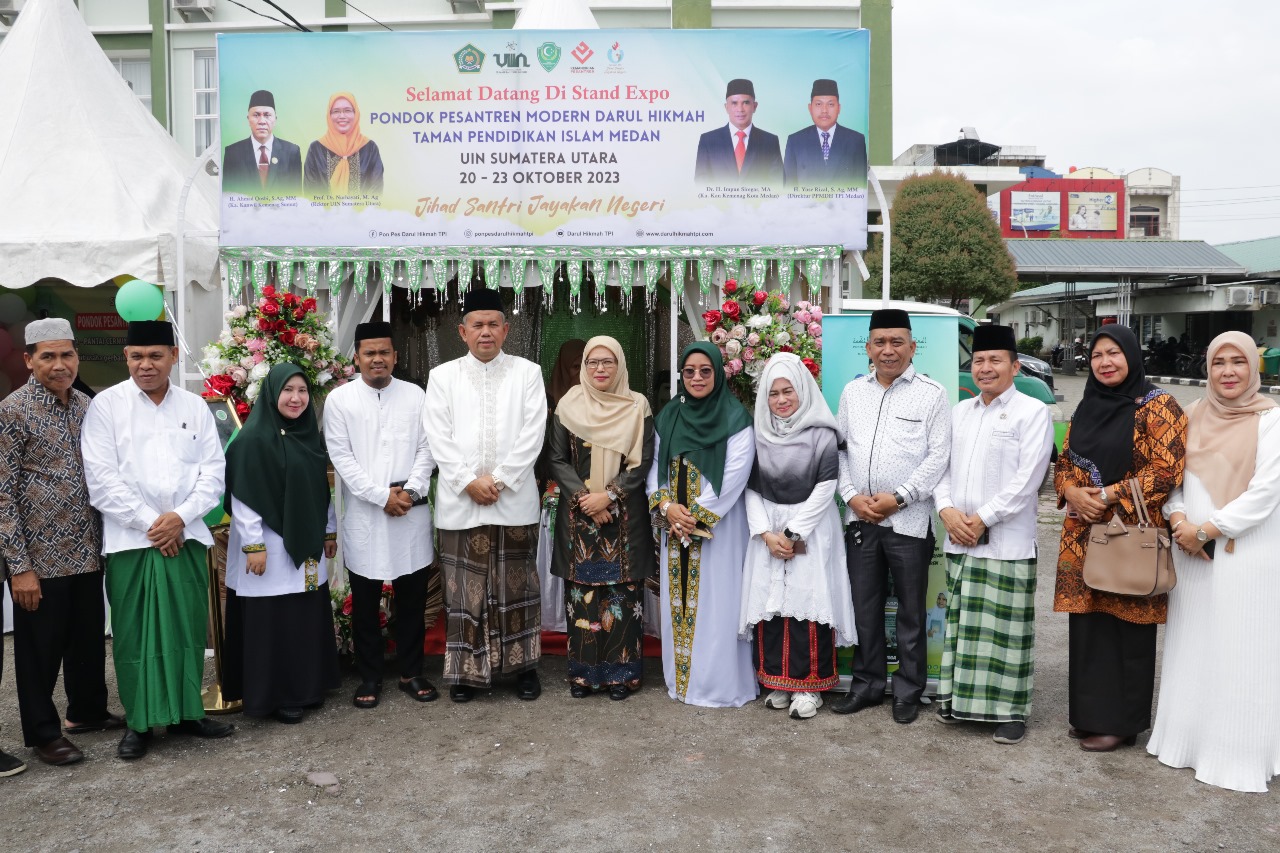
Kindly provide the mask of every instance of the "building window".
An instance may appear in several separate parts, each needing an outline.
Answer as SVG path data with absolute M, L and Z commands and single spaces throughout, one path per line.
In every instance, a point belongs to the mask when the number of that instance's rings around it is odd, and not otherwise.
M 1139 205 L 1130 208 L 1129 231 L 1131 237 L 1160 237 L 1160 211 L 1157 207 Z
M 136 96 L 142 101 L 149 113 L 152 109 L 152 93 L 150 59 L 146 56 L 132 56 L 120 55 L 108 57 L 112 64 L 124 79 Z
M 207 49 L 193 51 L 194 87 L 194 148 L 197 156 L 212 144 L 218 135 L 217 50 Z

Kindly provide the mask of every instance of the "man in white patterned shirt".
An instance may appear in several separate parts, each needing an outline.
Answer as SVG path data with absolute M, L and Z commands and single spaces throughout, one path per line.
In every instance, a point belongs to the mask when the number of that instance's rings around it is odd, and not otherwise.
M 951 441 L 948 396 L 941 384 L 915 371 L 911 363 L 916 349 L 907 312 L 899 309 L 882 309 L 872 312 L 866 350 L 875 370 L 850 382 L 841 395 L 837 423 L 841 445 L 839 491 L 849 510 L 846 538 L 848 564 L 859 644 L 854 657 L 851 690 L 831 705 L 834 713 L 849 714 L 881 703 L 888 685 L 884 612 L 890 575 L 898 603 L 896 630 L 899 666 L 893 677 L 893 719 L 904 724 L 915 721 L 926 680 L 926 594 L 929 565 L 934 548 L 932 493 L 947 466 Z
M 1037 493 L 1049 462 L 1053 441 L 1052 421 L 1046 406 L 1015 389 L 1013 380 L 1019 369 L 1014 331 L 1007 326 L 980 326 L 975 329 L 971 372 L 981 396 L 958 403 L 951 412 L 953 439 L 949 469 L 934 491 L 935 501 L 948 535 L 945 544 L 949 595 L 940 682 L 938 720 L 944 723 L 967 721 L 997 723 L 992 740 L 1005 745 L 1021 742 L 1030 710 L 1033 681 Z

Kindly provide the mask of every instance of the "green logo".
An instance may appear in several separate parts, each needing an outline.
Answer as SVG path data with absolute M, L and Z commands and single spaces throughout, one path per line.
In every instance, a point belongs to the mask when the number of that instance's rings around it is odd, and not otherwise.
M 562 52 L 560 47 L 553 42 L 548 41 L 543 43 L 537 50 L 537 57 L 539 62 L 548 73 L 553 70 L 560 60 Z
M 460 73 L 476 73 L 481 70 L 486 54 L 472 44 L 468 44 L 453 54 L 457 68 Z

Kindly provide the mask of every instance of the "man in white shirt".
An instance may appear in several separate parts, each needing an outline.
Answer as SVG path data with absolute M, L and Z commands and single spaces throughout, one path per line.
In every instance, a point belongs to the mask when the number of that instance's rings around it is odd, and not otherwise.
M 958 403 L 951 413 L 953 439 L 949 468 L 933 493 L 945 529 L 949 596 L 938 700 L 939 722 L 977 721 L 997 723 L 993 739 L 1000 744 L 1018 744 L 1024 737 L 1033 688 L 1037 496 L 1048 465 L 1053 444 L 1052 421 L 1047 407 L 1016 389 L 1013 381 L 1019 369 L 1014 331 L 1006 326 L 978 326 L 974 333 L 971 372 L 981 396 Z
M 899 664 L 893 678 L 893 719 L 903 725 L 915 721 L 926 680 L 926 596 L 929 565 L 934 550 L 932 493 L 946 468 L 950 447 L 950 423 L 946 391 L 939 383 L 915 371 L 911 363 L 916 347 L 906 310 L 882 309 L 872 312 L 866 350 L 875 370 L 848 383 L 841 396 L 837 424 L 841 445 L 839 491 L 849 510 L 846 546 L 858 640 L 849 692 L 831 705 L 835 713 L 848 714 L 882 703 L 887 684 L 885 609 L 889 576 L 898 602 L 895 631 Z
M 424 615 L 428 586 L 428 567 L 434 558 L 430 510 L 425 501 L 435 463 L 421 421 L 424 393 L 419 387 L 391 376 L 397 361 L 388 322 L 359 323 L 355 336 L 355 361 L 360 378 L 331 392 L 324 402 L 325 442 L 342 490 L 342 549 L 352 597 L 352 626 L 355 657 L 362 681 L 352 700 L 357 709 L 377 707 L 382 684 L 384 650 L 379 615 L 383 584 L 390 582 L 396 598 L 395 636 L 400 689 L 419 702 L 433 701 L 439 694 L 423 675 Z
M 470 354 L 436 367 L 429 376 L 423 419 L 440 472 L 437 485 L 436 519 L 441 541 L 441 568 L 447 612 L 447 634 L 444 675 L 454 702 L 471 701 L 476 688 L 489 688 L 494 674 L 516 675 L 519 698 L 534 701 L 542 692 L 536 669 L 540 653 L 540 598 L 536 559 L 540 496 L 533 469 L 545 437 L 546 401 L 541 369 L 536 363 L 501 352 L 509 328 L 497 290 L 475 287 L 466 295 L 459 332 Z
M 146 755 L 153 725 L 167 725 L 170 732 L 212 738 L 228 736 L 235 727 L 206 718 L 201 694 L 208 606 L 207 548 L 214 544 L 203 517 L 218 504 L 223 494 L 225 462 L 213 416 L 203 399 L 170 383 L 170 374 L 179 357 L 171 324 L 163 321 L 130 322 L 124 352 L 130 378 L 98 394 L 89 405 L 80 436 L 90 503 L 102 514 L 107 593 L 111 606 L 112 648 L 120 697 L 129 726 L 116 751 L 126 761 Z

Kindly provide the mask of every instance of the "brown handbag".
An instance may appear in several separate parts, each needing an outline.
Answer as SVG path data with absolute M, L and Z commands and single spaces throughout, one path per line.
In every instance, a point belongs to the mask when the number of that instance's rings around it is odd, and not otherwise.
M 1091 588 L 1099 591 L 1139 597 L 1150 597 L 1166 593 L 1177 585 L 1169 532 L 1153 524 L 1144 501 L 1139 481 L 1134 477 L 1128 481 L 1138 519 L 1137 525 L 1126 525 L 1117 512 L 1109 522 L 1092 524 L 1083 567 L 1083 581 Z

